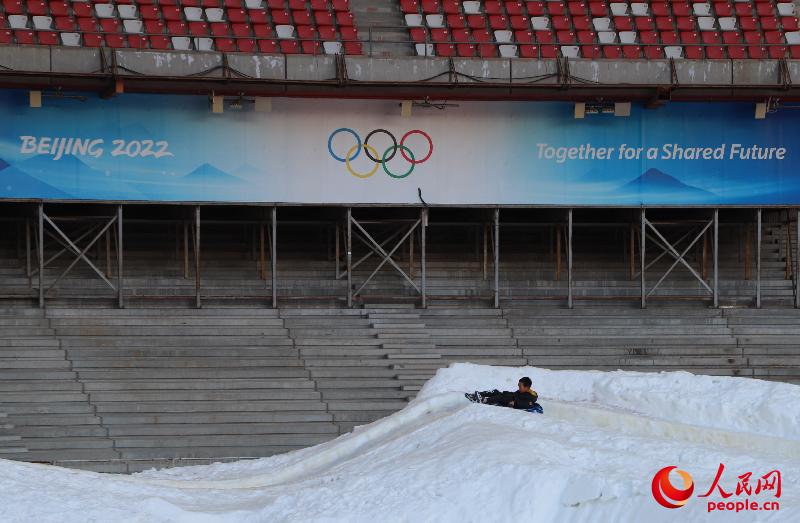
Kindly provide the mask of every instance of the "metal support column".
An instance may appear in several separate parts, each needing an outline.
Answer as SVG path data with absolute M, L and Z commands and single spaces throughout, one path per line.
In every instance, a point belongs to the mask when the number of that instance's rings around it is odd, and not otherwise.
M 422 308 L 427 308 L 426 265 L 426 257 L 427 241 L 426 237 L 427 233 L 428 217 L 428 210 L 424 207 L 421 211 L 421 229 L 420 233 L 421 245 L 420 259 Z M 413 250 L 412 252 L 412 261 L 413 259 Z
M 43 204 L 39 203 L 38 208 L 38 265 L 39 289 L 39 307 L 43 309 L 45 305 L 44 296 L 44 278 L 43 274 L 44 264 L 44 253 L 43 249 L 44 243 L 44 219 Z
M 500 210 L 497 207 L 494 211 L 494 286 L 494 307 L 499 308 L 500 299 L 499 284 L 499 250 L 500 246 L 499 239 L 499 234 L 500 230 L 499 221 Z
M 272 308 L 277 308 L 277 207 L 273 206 L 271 210 L 271 276 L 272 298 Z
M 646 221 L 645 210 L 643 207 L 640 211 L 640 225 L 639 252 L 641 268 L 640 273 L 641 301 L 641 308 L 646 309 L 646 296 L 647 298 L 645 273 L 646 269 L 645 261 L 646 249 Z
M 117 281 L 118 303 L 118 308 L 124 308 L 123 287 L 123 210 L 122 205 L 118 205 L 117 210 Z
M 760 207 L 757 211 L 757 222 L 756 226 L 757 230 L 756 239 L 757 237 L 756 254 L 757 259 L 756 262 L 756 308 L 761 308 L 762 302 L 761 277 L 761 253 L 762 231 L 762 210 Z
M 26 236 L 26 276 L 28 280 L 29 289 L 31 285 L 32 268 L 31 270 L 31 234 L 30 219 L 26 218 L 25 224 Z
M 569 208 L 568 211 L 567 252 L 567 261 L 568 283 L 568 308 L 573 309 L 573 232 L 573 209 Z
M 800 308 L 800 209 L 798 209 L 796 219 L 796 252 L 795 261 L 796 265 L 795 270 L 795 308 Z
M 715 207 L 713 218 L 714 225 L 713 252 L 713 304 L 715 308 L 719 306 L 719 289 L 718 284 L 719 276 L 718 272 L 719 264 L 719 209 Z
M 347 207 L 346 216 L 346 222 L 347 226 L 346 231 L 346 254 L 347 276 L 347 305 L 350 309 L 353 305 L 352 271 L 352 209 Z
M 194 234 L 195 241 L 195 263 L 196 297 L 196 308 L 201 308 L 201 285 L 200 262 L 200 206 L 195 206 L 195 236 Z

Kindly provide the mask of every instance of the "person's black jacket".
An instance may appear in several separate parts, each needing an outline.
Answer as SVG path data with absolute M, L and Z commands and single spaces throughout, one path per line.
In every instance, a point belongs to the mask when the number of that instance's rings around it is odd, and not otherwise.
M 514 397 L 513 404 L 513 408 L 518 409 L 528 409 L 532 407 L 536 402 L 538 398 L 538 394 L 533 390 L 525 393 L 517 391 L 513 393 Z

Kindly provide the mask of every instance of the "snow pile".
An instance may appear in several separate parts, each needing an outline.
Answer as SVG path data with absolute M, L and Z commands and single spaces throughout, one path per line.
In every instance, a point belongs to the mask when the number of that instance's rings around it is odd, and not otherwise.
M 476 522 L 511 521 L 552 522 L 781 521 L 798 521 L 800 511 L 800 387 L 746 379 L 697 376 L 686 373 L 583 372 L 457 364 L 439 371 L 405 410 L 327 443 L 273 458 L 234 463 L 147 472 L 131 476 L 111 476 L 0 460 L 0 504 L 4 521 L 136 521 L 393 522 Z M 738 475 L 751 471 L 753 486 L 761 475 L 778 468 L 783 476 L 778 512 L 707 513 L 706 500 L 723 501 L 718 494 L 698 499 L 711 485 L 720 463 L 726 464 L 720 484 L 727 492 L 735 489 Z M 513 390 L 520 376 L 531 376 L 546 414 L 540 415 L 467 403 L 462 392 L 495 388 Z M 688 471 L 695 480 L 695 493 L 683 508 L 671 510 L 657 505 L 650 492 L 654 472 L 671 464 Z M 759 501 L 775 500 L 770 492 L 749 498 Z M 744 501 L 744 495 L 728 499 Z

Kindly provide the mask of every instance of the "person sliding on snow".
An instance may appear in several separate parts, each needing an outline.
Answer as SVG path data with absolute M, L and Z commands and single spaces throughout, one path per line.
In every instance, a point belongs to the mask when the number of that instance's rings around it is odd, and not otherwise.
M 530 377 L 522 377 L 518 383 L 518 391 L 514 392 L 505 391 L 501 392 L 497 390 L 480 392 L 478 391 L 472 394 L 466 393 L 465 397 L 473 402 L 525 410 L 541 408 L 536 402 L 538 398 L 537 392 L 531 389 L 532 383 Z

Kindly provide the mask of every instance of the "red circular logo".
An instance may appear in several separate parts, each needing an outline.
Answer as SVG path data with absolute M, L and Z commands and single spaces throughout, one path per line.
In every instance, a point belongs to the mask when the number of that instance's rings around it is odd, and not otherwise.
M 656 501 L 664 507 L 673 509 L 681 507 L 686 503 L 693 492 L 694 486 L 693 480 L 690 474 L 673 466 L 669 466 L 661 469 L 654 476 L 652 482 L 652 494 Z M 683 487 L 680 489 L 674 487 L 668 477 L 673 468 L 683 481 Z

